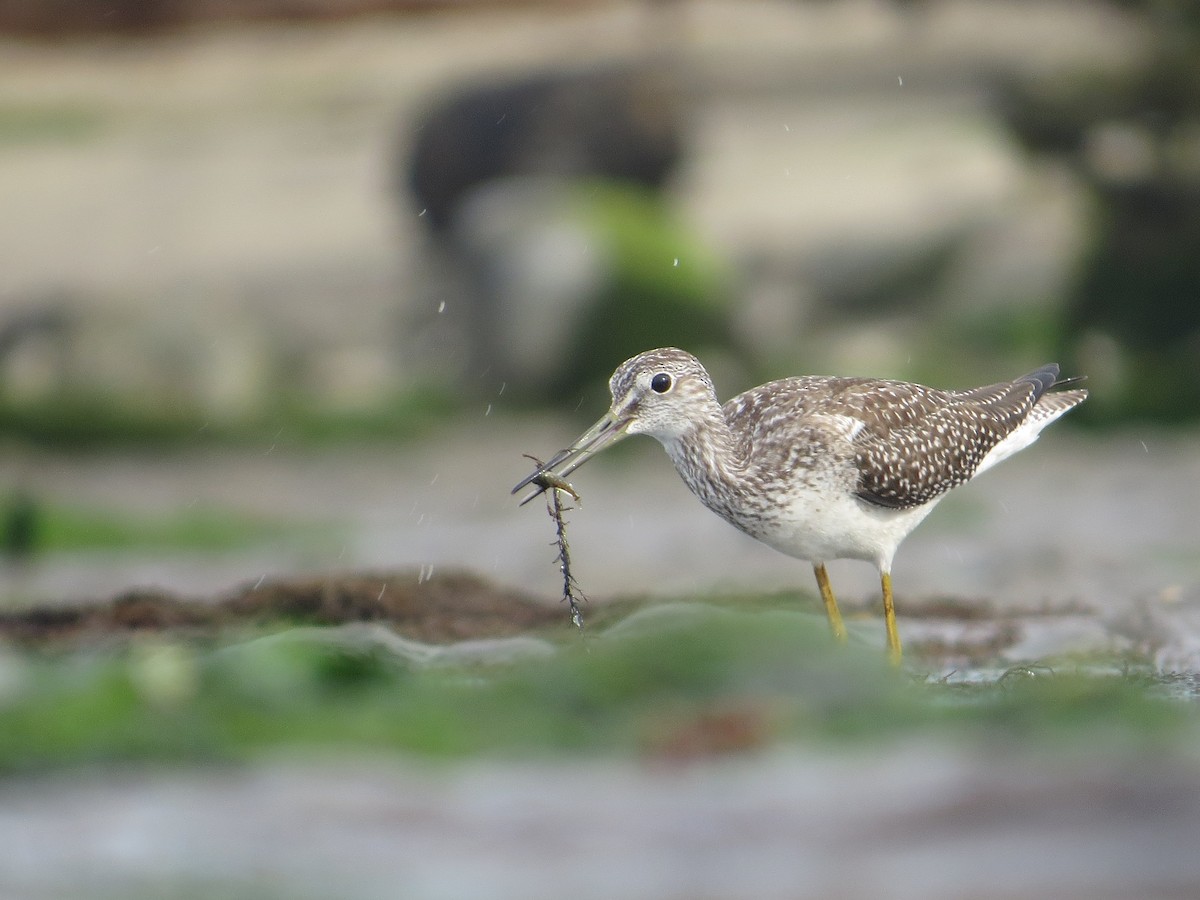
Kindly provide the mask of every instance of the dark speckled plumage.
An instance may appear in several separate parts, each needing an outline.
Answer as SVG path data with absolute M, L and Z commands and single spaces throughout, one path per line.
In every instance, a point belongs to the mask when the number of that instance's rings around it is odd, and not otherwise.
M 726 403 L 722 410 L 734 433 L 747 435 L 750 444 L 776 445 L 774 437 L 803 432 L 796 425 L 807 421 L 827 433 L 827 442 L 846 441 L 859 476 L 854 493 L 862 499 L 881 506 L 903 509 L 922 505 L 971 478 L 987 453 L 1024 422 L 1055 380 L 1059 369 L 1051 364 L 1014 381 L 963 391 L 946 391 L 903 382 L 857 378 L 807 376 L 784 379 L 754 388 Z M 1079 401 L 1075 396 L 1060 396 L 1052 406 L 1063 411 Z

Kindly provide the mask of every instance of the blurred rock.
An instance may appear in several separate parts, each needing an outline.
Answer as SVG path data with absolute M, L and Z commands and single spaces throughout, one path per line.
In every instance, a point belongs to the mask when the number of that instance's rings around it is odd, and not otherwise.
M 511 80 L 495 79 L 454 89 L 432 104 L 414 126 L 414 138 L 407 160 L 401 164 L 412 199 L 424 220 L 437 232 L 449 228 L 459 207 L 474 188 L 491 181 L 528 175 L 551 175 L 566 179 L 617 180 L 660 190 L 683 159 L 685 114 L 675 79 L 661 66 L 631 63 L 581 70 L 542 71 Z
M 1200 414 L 1200 254 L 1200 145 L 1200 19 L 1187 0 L 1124 0 L 1113 4 L 1126 13 L 1144 38 L 1136 61 L 1126 67 L 1004 78 L 996 94 L 996 108 L 1012 134 L 1031 155 L 1068 168 L 1088 193 L 1092 207 L 1091 231 L 1059 327 L 1069 369 L 1086 370 L 1090 361 L 1109 370 L 1113 380 L 1098 386 L 1102 401 L 1084 415 L 1123 419 L 1195 420 Z M 1111 349 L 1107 359 L 1096 359 L 1093 350 L 1103 344 Z
M 652 345 L 686 343 L 693 348 L 728 345 L 729 323 L 721 308 L 725 294 L 713 267 L 670 209 L 663 192 L 685 156 L 688 110 L 676 73 L 664 63 L 628 62 L 581 70 L 547 70 L 512 80 L 460 87 L 432 104 L 414 126 L 411 149 L 401 165 L 409 194 L 401 198 L 427 227 L 447 289 L 416 329 L 427 330 L 436 315 L 442 335 L 435 344 L 461 347 L 447 367 L 458 367 L 458 381 L 470 390 L 489 394 L 502 384 L 513 396 L 564 401 L 578 388 L 607 377 L 614 363 Z

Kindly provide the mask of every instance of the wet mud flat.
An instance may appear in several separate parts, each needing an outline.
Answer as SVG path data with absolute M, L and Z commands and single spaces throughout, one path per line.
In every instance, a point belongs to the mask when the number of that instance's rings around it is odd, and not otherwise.
M 203 454 L 167 460 L 41 460 L 45 487 L 114 508 L 124 501 L 173 510 L 195 501 L 304 518 L 336 512 L 351 529 L 297 566 L 289 555 L 175 559 L 151 569 L 138 559 L 85 560 L 61 580 L 49 562 L 36 588 L 47 601 L 0 617 L 0 896 L 162 896 L 164 892 L 271 897 L 879 897 L 1196 897 L 1200 870 L 1192 846 L 1200 824 L 1200 729 L 1195 721 L 1200 618 L 1193 495 L 1198 489 L 1194 440 L 1144 433 L 1091 442 L 1065 435 L 1044 442 L 949 499 L 902 548 L 895 575 L 907 670 L 888 673 L 870 567 L 832 568 L 852 637 L 834 648 L 805 565 L 756 545 L 698 507 L 655 446 L 596 463 L 575 481 L 584 505 L 567 514 L 576 577 L 589 598 L 580 635 L 557 597 L 553 524 L 541 509 L 515 509 L 506 489 L 528 471 L 522 453 L 558 445 L 574 426 L 485 418 L 400 451 L 335 456 Z
M 0 894 L 33 898 L 86 896 L 393 897 L 793 897 L 1186 898 L 1200 890 L 1200 867 L 1192 848 L 1200 823 L 1200 727 L 1195 700 L 1168 699 L 1159 680 L 1105 659 L 1005 666 L 1032 620 L 1088 618 L 1089 610 L 993 610 L 945 599 L 908 604 L 909 669 L 898 674 L 885 665 L 876 617 L 857 609 L 848 647 L 833 645 L 815 599 L 779 595 L 589 602 L 581 635 L 561 605 L 463 573 L 380 570 L 252 583 L 212 598 L 139 591 L 88 604 L 8 613 L 0 622 L 4 645 L 0 797 Z M 58 716 L 93 722 L 100 737 L 86 751 L 39 763 L 13 750 L 33 732 L 51 732 L 50 754 L 77 739 Z M 19 716 L 20 696 L 50 669 L 60 680 Z M 976 683 L 930 675 L 935 671 L 975 673 Z M 132 690 L 100 691 L 117 672 Z
M 317 538 L 199 554 L 180 549 L 153 556 L 136 551 L 46 555 L 19 579 L 6 572 L 6 594 L 26 597 L 24 608 L 0 612 L 0 634 L 38 640 L 77 630 L 219 629 L 292 618 L 311 624 L 379 620 L 415 641 L 446 641 L 496 637 L 521 629 L 571 632 L 554 547 L 556 529 L 540 501 L 518 508 L 506 489 L 529 467 L 523 451 L 560 442 L 572 427 L 487 419 L 401 449 L 315 455 L 210 453 L 162 458 L 44 459 L 36 490 L 53 502 L 57 492 L 114 514 L 152 516 L 197 505 L 317 527 Z M 1156 435 L 1083 442 L 1068 433 L 1043 442 L 997 471 L 953 493 L 901 547 L 894 571 L 901 634 L 909 662 L 937 674 L 1074 657 L 1142 660 L 1160 673 L 1200 671 L 1200 534 L 1190 510 L 1200 502 L 1194 442 Z M 764 604 L 820 615 L 808 566 L 745 538 L 698 505 L 655 446 L 631 444 L 627 453 L 595 463 L 573 480 L 582 498 L 564 513 L 576 582 L 589 601 L 582 613 L 590 624 L 605 624 L 638 605 L 669 600 Z M 835 561 L 829 568 L 855 642 L 881 647 L 883 628 L 875 575 L 867 564 Z
M 148 634 L 167 639 L 217 638 L 223 633 L 293 625 L 331 626 L 357 622 L 381 622 L 413 640 L 441 643 L 485 637 L 508 637 L 561 621 L 561 617 L 547 603 L 465 573 L 447 573 L 420 580 L 419 573 L 379 571 L 258 581 L 217 597 L 191 598 L 163 590 L 135 589 L 107 599 L 0 613 L 0 636 L 19 645 L 64 649 L 114 644 Z
M 143 637 L 216 642 L 234 635 L 299 627 L 376 623 L 409 640 L 437 644 L 536 635 L 549 641 L 572 638 L 577 632 L 566 597 L 558 601 L 500 584 L 465 570 L 425 574 L 417 570 L 375 570 L 259 579 L 213 596 L 193 597 L 162 589 L 134 588 L 110 597 L 0 611 L 0 639 L 15 647 L 69 651 L 101 647 L 118 647 Z M 908 665 L 955 679 L 980 680 L 976 671 L 1002 671 L 1008 665 L 1039 664 L 1057 658 L 1135 659 L 1148 665 L 1156 648 L 1154 627 L 1146 621 L 1140 634 L 1133 615 L 1124 635 L 1112 632 L 1100 612 L 1081 601 L 1030 606 L 996 605 L 975 599 L 933 596 L 907 599 L 902 612 Z M 625 596 L 590 602 L 573 587 L 582 601 L 580 634 L 605 628 L 637 611 L 658 606 L 715 603 L 735 608 L 792 610 L 819 620 L 821 604 L 813 592 L 701 593 L 686 597 Z M 879 611 L 862 598 L 843 601 L 852 638 L 864 648 L 875 643 L 882 626 Z

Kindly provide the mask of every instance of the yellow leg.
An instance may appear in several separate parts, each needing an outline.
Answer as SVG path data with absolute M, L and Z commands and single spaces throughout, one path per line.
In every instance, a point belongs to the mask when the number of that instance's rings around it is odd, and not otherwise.
M 881 581 L 887 637 L 888 659 L 895 666 L 900 666 L 902 655 L 901 643 L 896 622 L 893 593 L 890 573 L 884 570 L 881 574 Z
M 823 563 L 814 563 L 814 569 L 820 593 L 822 598 L 833 635 L 839 642 L 845 642 L 847 637 L 846 631 L 834 593 L 830 584 L 827 572 Z

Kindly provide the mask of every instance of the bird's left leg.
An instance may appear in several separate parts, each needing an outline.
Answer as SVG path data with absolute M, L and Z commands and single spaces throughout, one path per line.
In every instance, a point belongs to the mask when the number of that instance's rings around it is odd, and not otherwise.
M 881 581 L 887 637 L 888 660 L 894 665 L 899 666 L 902 658 L 902 649 L 895 616 L 894 599 L 890 572 L 885 569 L 881 571 Z

